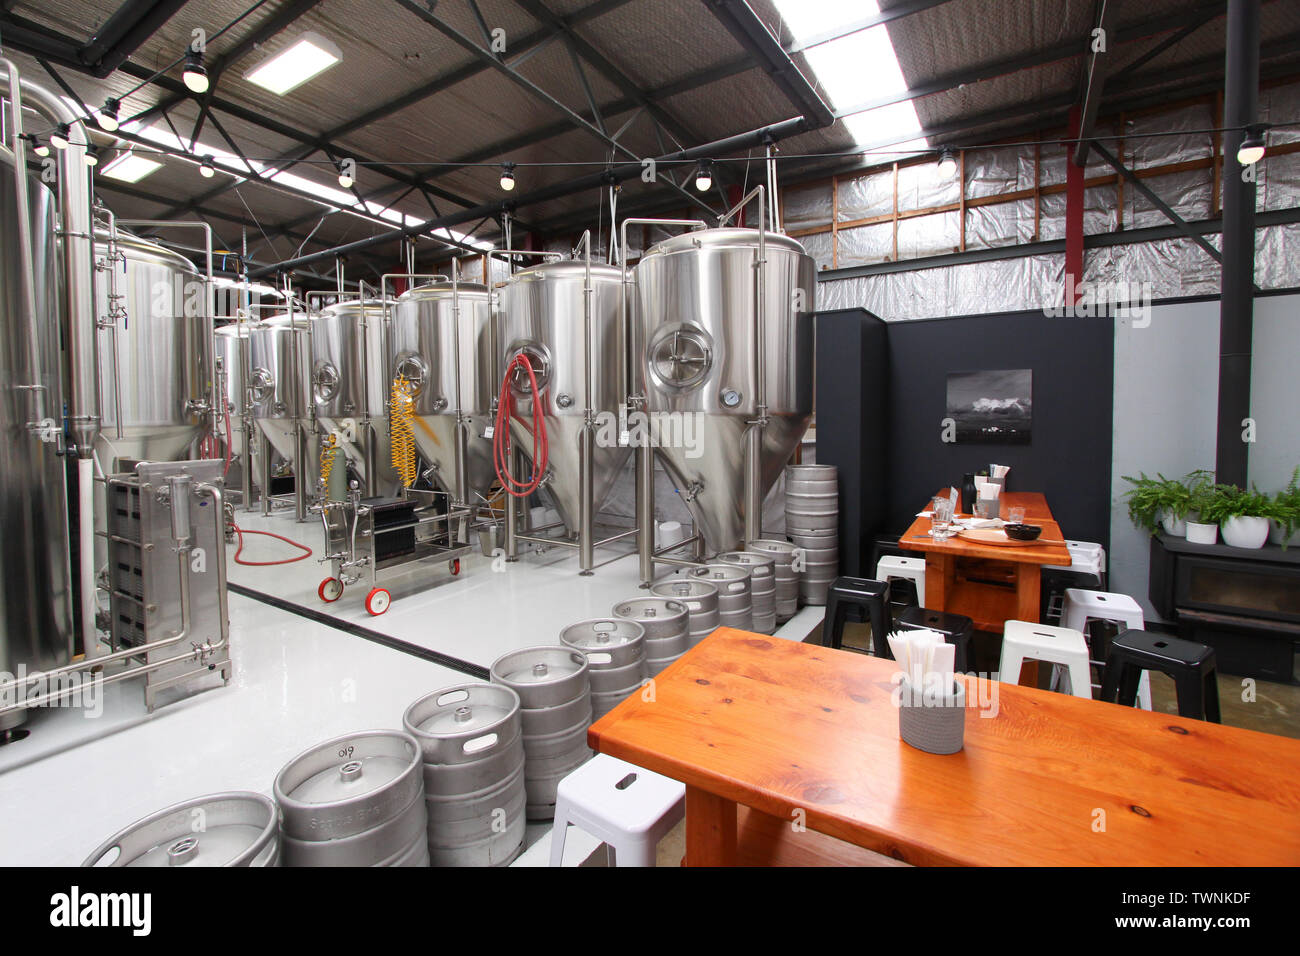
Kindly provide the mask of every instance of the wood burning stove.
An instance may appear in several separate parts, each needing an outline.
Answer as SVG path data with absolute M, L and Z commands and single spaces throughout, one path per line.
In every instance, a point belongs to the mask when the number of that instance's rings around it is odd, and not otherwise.
M 1199 545 L 1160 534 L 1152 538 L 1149 597 L 1161 617 L 1177 622 L 1180 636 L 1214 647 L 1221 672 L 1287 683 L 1298 683 L 1294 674 L 1294 656 L 1300 636 L 1300 548 L 1285 550 L 1273 545 L 1255 551 L 1220 545 Z

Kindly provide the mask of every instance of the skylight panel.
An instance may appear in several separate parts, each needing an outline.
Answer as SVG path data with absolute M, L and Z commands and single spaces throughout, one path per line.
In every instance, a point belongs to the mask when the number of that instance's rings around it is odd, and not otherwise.
M 858 103 L 906 91 L 907 87 L 885 24 L 816 43 L 802 52 L 834 109 L 845 110 Z M 875 2 L 858 0 L 775 0 L 777 8 L 797 42 L 833 35 L 880 11 Z M 849 115 L 842 118 L 845 128 L 858 144 L 873 145 L 896 142 L 906 144 L 910 151 L 922 151 L 928 148 L 912 101 L 901 102 Z
M 270 58 L 245 75 L 245 79 L 280 96 L 284 95 L 341 61 L 341 52 L 337 46 L 316 33 L 307 33 L 281 52 Z

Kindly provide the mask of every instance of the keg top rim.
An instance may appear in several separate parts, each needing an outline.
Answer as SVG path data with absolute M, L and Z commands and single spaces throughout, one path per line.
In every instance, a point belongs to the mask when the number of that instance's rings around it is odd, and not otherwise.
M 632 645 L 644 638 L 644 629 L 639 622 L 629 619 L 613 616 L 576 622 L 564 628 L 561 633 L 561 639 L 567 646 L 589 650 L 599 650 Z M 603 631 L 597 631 L 596 626 L 603 624 L 615 625 L 611 628 Z M 601 634 L 609 636 L 606 641 L 599 640 Z
M 688 614 L 688 607 L 678 598 L 657 595 L 650 597 L 638 597 L 616 602 L 611 612 L 617 617 L 635 621 L 648 620 L 662 621 L 675 619 Z M 666 605 L 676 605 L 665 609 L 668 613 L 663 615 L 655 614 L 649 617 L 643 617 L 643 612 L 651 608 L 662 608 Z M 625 614 L 621 609 L 627 609 L 629 613 Z
M 341 802 L 354 800 L 379 791 L 407 775 L 415 764 L 422 762 L 422 752 L 417 740 L 404 730 L 378 729 L 345 734 L 310 747 L 289 761 L 278 773 L 274 783 L 275 800 L 282 806 L 299 809 L 334 806 Z M 340 769 L 360 763 L 362 773 L 342 778 Z M 303 786 L 318 779 L 318 793 L 302 794 Z M 371 743 L 366 752 L 357 752 L 357 743 Z M 346 755 L 340 751 L 345 744 L 351 748 Z M 362 786 L 355 785 L 357 780 L 364 781 Z
M 718 593 L 718 588 L 706 579 L 698 579 L 687 577 L 671 577 L 652 586 L 651 591 L 656 596 L 680 601 L 692 597 L 700 597 Z M 684 587 L 689 590 L 684 594 L 669 594 L 663 593 L 659 590 L 676 587 Z
M 753 577 L 747 566 L 725 562 L 711 561 L 701 567 L 692 569 L 690 573 L 701 578 L 718 577 L 724 579 L 738 580 L 742 578 L 748 578 Z M 720 576 L 714 572 L 723 572 Z
M 485 682 L 473 682 L 445 687 L 423 696 L 408 707 L 403 716 L 403 727 L 417 739 L 426 738 L 443 739 L 467 736 L 498 728 L 517 714 L 521 705 L 518 695 L 509 686 Z M 463 691 L 466 697 L 439 703 L 444 698 Z
M 568 679 L 588 668 L 585 656 L 574 648 L 562 645 L 538 645 L 511 651 L 497 658 L 490 667 L 491 680 L 509 687 L 531 685 L 545 685 Z M 538 672 L 536 668 L 538 664 L 545 665 L 545 672 Z
M 196 862 L 203 866 L 226 866 L 249 862 L 265 849 L 278 824 L 275 803 L 263 794 L 251 791 L 228 791 L 196 797 L 157 811 L 130 824 L 110 837 L 86 858 L 82 866 L 94 866 L 114 848 L 119 848 L 118 856 L 105 866 L 124 867 L 160 850 L 164 853 L 181 839 L 192 836 L 193 819 L 191 811 L 198 808 L 235 811 L 236 818 L 224 819 L 225 813 L 214 813 L 200 839 L 199 849 L 210 849 L 216 844 L 223 852 L 205 859 L 191 853 L 188 860 L 178 859 L 180 865 Z M 226 829 L 244 833 L 251 827 L 257 827 L 259 832 L 247 834 L 247 838 L 229 847 L 220 847 L 219 841 L 202 839 Z M 248 810 L 248 819 L 238 819 L 239 812 Z

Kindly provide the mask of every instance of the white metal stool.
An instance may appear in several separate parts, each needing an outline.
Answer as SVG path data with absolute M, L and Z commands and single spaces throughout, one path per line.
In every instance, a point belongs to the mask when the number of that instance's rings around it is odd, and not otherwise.
M 892 579 L 903 579 L 910 580 L 916 589 L 918 606 L 925 607 L 925 577 L 926 571 L 924 558 L 909 557 L 894 555 L 885 555 L 879 559 L 876 569 L 876 581 L 888 582 Z
M 1018 683 L 1022 664 L 1027 660 L 1046 662 L 1064 667 L 1073 696 L 1092 699 L 1087 645 L 1082 633 L 1073 629 L 1013 620 L 1007 620 L 1005 626 L 999 668 L 1000 680 L 1010 683 Z
M 610 866 L 653 867 L 656 861 L 656 848 L 660 839 L 684 817 L 685 786 L 679 782 L 609 756 L 598 754 L 559 782 L 552 836 L 550 866 L 562 866 L 567 826 L 573 824 L 607 844 Z
M 1144 614 L 1137 601 L 1127 594 L 1068 588 L 1065 592 L 1062 620 L 1063 626 L 1082 632 L 1086 640 L 1088 621 L 1103 621 L 1119 625 L 1120 633 L 1128 629 L 1145 629 Z M 1145 670 L 1140 680 L 1137 697 L 1139 708 L 1147 710 L 1152 710 L 1149 675 Z M 1093 663 L 1104 671 L 1105 661 L 1093 659 Z

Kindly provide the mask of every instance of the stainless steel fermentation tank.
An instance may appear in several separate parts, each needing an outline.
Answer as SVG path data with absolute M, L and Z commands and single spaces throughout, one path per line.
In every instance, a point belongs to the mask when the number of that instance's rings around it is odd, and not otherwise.
M 252 324 L 241 317 L 235 322 L 216 328 L 214 335 L 214 362 L 218 403 L 224 398 L 226 408 L 218 408 L 217 415 L 223 418 L 228 410 L 229 420 L 227 439 L 231 456 L 238 456 L 242 473 L 242 497 L 245 507 L 252 508 L 252 487 L 256 482 L 252 464 L 251 445 L 258 432 L 252 421 L 252 409 L 248 399 L 247 384 L 250 366 L 250 329 Z
M 308 335 L 310 352 L 309 398 L 314 425 L 307 423 L 314 446 L 325 436 L 331 436 L 361 478 L 369 496 L 392 496 L 402 487 L 390 461 L 388 397 L 385 336 L 385 305 L 381 300 L 358 298 L 334 303 L 311 318 Z M 311 486 L 313 493 L 318 490 L 314 482 Z
M 537 379 L 541 409 L 535 408 L 527 376 L 515 373 L 510 382 L 521 419 L 510 421 L 514 442 L 524 456 L 531 454 L 531 435 L 540 416 L 548 436 L 549 467 L 543 483 L 565 525 L 576 534 L 582 573 L 591 573 L 593 548 L 636 532 L 624 532 L 602 541 L 594 540 L 594 516 L 604 502 L 632 451 L 619 441 L 619 423 L 626 396 L 626 336 L 622 316 L 623 272 L 616 267 L 591 262 L 589 246 L 586 260 L 550 261 L 513 274 L 502 292 L 504 358 L 507 366 L 521 353 L 526 355 Z M 513 558 L 519 540 L 514 519 L 517 501 L 508 495 L 506 551 Z
M 391 302 L 388 335 L 388 367 L 392 377 L 402 376 L 412 385 L 414 444 L 420 455 L 432 466 L 434 479 L 457 503 L 473 508 L 486 504 L 495 477 L 491 428 L 502 371 L 499 323 L 487 285 L 449 281 L 435 281 L 409 289 Z
M 249 327 L 249 372 L 246 389 L 253 420 L 263 437 L 260 459 L 263 512 L 269 514 L 272 458 L 277 454 L 292 465 L 295 476 L 295 501 L 298 520 L 306 520 L 306 500 L 314 492 L 319 471 L 318 445 L 310 428 L 308 386 L 310 379 L 310 356 L 307 336 L 308 316 L 302 312 L 294 311 L 268 317 Z
M 94 669 L 96 686 L 159 673 L 178 665 L 202 662 L 225 648 L 225 578 L 217 583 L 222 636 L 194 643 L 188 586 L 179 590 L 180 631 L 157 641 L 104 653 L 96 634 L 94 462 L 100 429 L 97 276 L 89 171 L 85 161 L 88 139 L 83 125 L 61 97 L 20 79 L 15 65 L 0 58 L 0 92 L 9 107 L 4 126 L 7 141 L 0 148 L 0 248 L 3 252 L 0 326 L 5 359 L 0 365 L 0 409 L 6 441 L 0 460 L 0 497 L 5 543 L 0 552 L 0 671 L 0 729 L 14 726 L 33 707 L 57 703 L 82 690 Z M 186 581 L 195 551 L 189 498 L 197 495 L 210 516 L 221 513 L 224 500 L 219 481 L 196 481 L 179 474 L 169 479 L 169 503 L 186 499 L 187 507 L 173 507 L 167 552 Z M 66 130 L 67 145 L 42 164 L 58 184 L 57 219 L 52 192 L 26 173 L 23 107 L 36 111 L 44 127 L 59 126 Z M 77 574 L 70 567 L 70 495 L 62 456 L 74 458 L 77 526 Z M 74 599 L 80 609 L 84 658 L 74 662 Z M 114 395 L 113 415 L 120 409 L 124 435 L 135 407 Z
M 759 198 L 760 229 L 718 228 L 691 232 L 662 241 L 646 251 L 636 267 L 632 296 L 631 339 L 633 403 L 650 417 L 671 415 L 681 427 L 671 432 L 694 440 L 658 441 L 654 447 L 687 504 L 709 553 L 737 548 L 761 537 L 761 504 L 807 428 L 812 410 L 814 263 L 797 241 L 765 230 L 763 191 L 759 186 L 723 218 L 724 223 L 752 198 Z M 653 578 L 652 536 L 654 502 L 652 461 L 645 448 L 639 448 L 639 523 L 643 580 Z
M 214 392 L 211 285 L 187 258 L 124 230 L 124 225 L 147 224 L 137 220 L 115 221 L 109 214 L 107 224 L 98 226 L 95 232 L 99 334 L 99 383 L 102 419 L 97 452 L 102 469 L 111 474 L 138 461 L 172 461 L 188 457 L 187 451 L 210 424 Z M 203 227 L 198 223 L 167 224 Z
M 0 148 L 0 247 L 3 251 L 0 328 L 6 360 L 0 364 L 0 413 L 5 439 L 0 458 L 0 505 L 5 539 L 0 554 L 0 672 L 46 671 L 67 665 L 74 651 L 74 599 L 81 610 L 82 644 L 89 658 L 95 655 L 93 452 L 99 424 L 96 379 L 94 275 L 89 177 L 84 159 L 88 140 L 84 128 L 60 96 L 20 78 L 16 66 L 0 58 L 0 93 L 6 101 L 5 142 Z M 56 164 L 57 199 L 39 179 L 28 174 L 23 107 L 37 113 L 41 127 L 68 124 L 68 147 L 49 157 L 46 167 Z M 0 729 L 22 722 L 30 684 L 18 678 L 0 683 Z M 79 559 L 75 574 L 70 562 L 69 490 L 62 451 L 76 454 Z
M 0 671 L 13 676 L 22 668 L 37 672 L 66 664 L 73 654 L 73 607 L 65 470 L 58 442 L 44 440 L 60 433 L 62 387 L 58 312 L 60 279 L 54 195 L 37 178 L 19 170 L 12 150 L 3 147 L 0 151 L 0 326 L 6 360 L 0 364 L 0 426 L 5 437 L 0 453 L 0 521 L 5 545 L 0 551 Z M 0 731 L 22 722 L 24 711 L 0 717 Z M 19 189 L 26 186 L 27 222 L 20 221 Z

